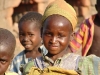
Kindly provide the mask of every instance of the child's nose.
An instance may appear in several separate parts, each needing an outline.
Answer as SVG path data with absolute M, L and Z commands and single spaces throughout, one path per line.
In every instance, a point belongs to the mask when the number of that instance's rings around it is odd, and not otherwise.
M 56 43 L 57 41 L 57 37 L 52 37 L 51 41 L 52 43 Z
M 24 39 L 24 41 L 28 41 L 29 40 L 28 36 L 25 36 Z

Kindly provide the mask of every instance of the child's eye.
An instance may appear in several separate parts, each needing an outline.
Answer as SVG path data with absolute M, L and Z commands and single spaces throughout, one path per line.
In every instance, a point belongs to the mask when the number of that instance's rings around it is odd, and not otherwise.
M 4 64 L 8 61 L 3 60 L 0 60 L 0 63 Z
M 51 33 L 45 33 L 46 36 L 51 36 Z
M 24 34 L 20 33 L 19 32 L 19 36 L 24 36 Z
M 59 33 L 58 38 L 61 38 L 65 36 L 60 34 Z
M 30 37 L 34 35 L 35 34 L 29 34 Z

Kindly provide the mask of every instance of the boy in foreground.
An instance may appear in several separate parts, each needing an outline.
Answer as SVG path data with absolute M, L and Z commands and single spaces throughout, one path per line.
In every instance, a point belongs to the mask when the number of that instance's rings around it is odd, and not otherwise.
M 19 75 L 17 74 L 16 73 L 7 71 L 8 68 L 13 58 L 16 44 L 15 37 L 14 36 L 11 32 L 6 29 L 0 28 L 0 75 Z

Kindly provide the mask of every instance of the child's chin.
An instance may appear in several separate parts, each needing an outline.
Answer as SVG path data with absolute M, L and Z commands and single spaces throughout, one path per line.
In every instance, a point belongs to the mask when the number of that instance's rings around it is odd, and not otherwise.
M 51 52 L 48 52 L 53 55 L 55 55 L 59 53 L 57 52 L 53 52 L 55 51 Z
M 24 49 L 28 52 L 31 52 L 33 50 L 28 49 Z

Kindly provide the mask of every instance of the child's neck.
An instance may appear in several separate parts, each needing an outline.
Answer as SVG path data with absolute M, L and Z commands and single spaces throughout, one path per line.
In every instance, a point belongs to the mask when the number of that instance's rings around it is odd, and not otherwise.
M 67 49 L 68 50 L 65 50 L 58 54 L 53 55 L 49 53 L 46 55 L 53 60 L 54 61 L 55 61 L 59 58 L 65 55 L 66 54 L 71 53 L 71 50 Z
M 40 51 L 38 49 L 36 50 L 29 51 L 25 50 L 26 59 L 27 58 L 33 58 L 33 59 L 42 55 Z

